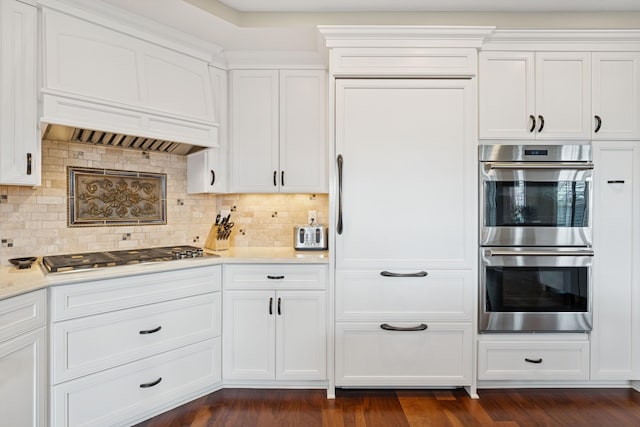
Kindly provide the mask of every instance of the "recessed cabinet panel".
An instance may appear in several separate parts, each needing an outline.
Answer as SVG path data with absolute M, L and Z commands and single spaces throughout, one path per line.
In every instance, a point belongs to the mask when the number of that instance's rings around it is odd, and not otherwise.
M 473 314 L 474 273 L 470 271 L 429 271 L 425 277 L 384 277 L 377 271 L 336 270 L 336 320 L 341 321 L 359 321 L 376 320 L 382 318 L 390 320 L 409 320 L 421 319 L 459 321 L 471 321 Z M 413 273 L 410 271 L 403 271 L 399 273 Z
M 640 322 L 640 267 L 636 257 L 640 250 L 640 198 L 638 186 L 640 182 L 640 149 L 635 142 L 607 142 L 594 143 L 594 163 L 598 166 L 594 173 L 594 251 L 596 255 L 594 259 L 594 324 L 591 336 L 592 367 L 591 372 L 593 379 L 605 380 L 622 379 L 640 379 L 640 337 L 638 333 Z
M 339 186 L 343 229 L 336 237 L 336 268 L 410 269 L 439 268 L 444 269 L 471 268 L 475 264 L 476 192 L 475 179 L 477 166 L 471 153 L 475 152 L 473 125 L 475 123 L 473 85 L 471 80 L 422 80 L 418 79 L 358 80 L 345 79 L 336 81 L 336 154 L 342 156 L 341 182 Z
M 336 386 L 406 386 L 467 385 L 471 382 L 472 334 L 470 323 L 419 322 L 389 324 L 393 327 L 419 328 L 415 331 L 391 331 L 382 329 L 380 323 L 336 323 Z M 422 329 L 422 325 L 428 326 Z

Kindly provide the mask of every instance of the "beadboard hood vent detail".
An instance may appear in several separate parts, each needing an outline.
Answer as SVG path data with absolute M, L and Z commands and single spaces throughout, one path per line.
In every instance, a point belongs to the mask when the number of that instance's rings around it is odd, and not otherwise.
M 186 155 L 192 152 L 198 151 L 202 147 L 197 147 L 189 144 L 163 140 L 149 137 L 128 135 L 118 133 L 70 127 L 61 125 L 55 125 L 47 124 L 43 135 L 43 139 L 57 141 L 84 143 L 108 147 L 167 153 L 182 155 Z

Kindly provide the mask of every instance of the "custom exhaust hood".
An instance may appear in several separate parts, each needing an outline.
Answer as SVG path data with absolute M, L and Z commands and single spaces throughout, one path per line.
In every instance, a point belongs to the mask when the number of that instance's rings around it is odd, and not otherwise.
M 42 135 L 43 139 L 48 140 L 81 143 L 96 145 L 107 147 L 138 150 L 150 152 L 157 152 L 181 155 L 186 155 L 200 150 L 205 148 L 182 142 L 169 141 L 151 137 L 127 135 L 121 133 L 87 129 L 82 128 L 51 124 L 44 124 L 44 131 Z

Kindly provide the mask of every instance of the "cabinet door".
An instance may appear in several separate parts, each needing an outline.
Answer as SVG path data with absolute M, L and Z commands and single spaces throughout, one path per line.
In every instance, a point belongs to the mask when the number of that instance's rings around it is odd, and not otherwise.
M 280 192 L 297 193 L 318 193 L 327 192 L 327 170 L 326 113 L 326 74 L 324 70 L 281 70 L 280 75 L 280 187 Z
M 535 118 L 535 95 L 534 91 L 535 73 L 534 52 L 480 52 L 479 57 L 479 137 L 486 139 L 531 139 L 535 138 L 534 122 Z
M 591 334 L 592 352 L 592 379 L 607 380 L 640 379 L 640 336 L 637 329 L 640 324 L 640 265 L 637 260 L 640 249 L 640 148 L 636 143 L 595 142 L 594 147 L 594 163 L 598 165 L 594 173 L 594 245 L 593 294 L 594 326 Z
M 40 185 L 41 174 L 40 167 L 41 145 L 37 121 L 36 66 L 36 35 L 37 11 L 35 7 L 18 1 L 3 0 L 0 4 L 0 87 L 2 95 L 0 101 L 0 184 L 19 185 Z
M 610 139 L 640 139 L 640 53 L 632 52 L 594 52 L 592 56 L 593 77 L 592 82 L 593 135 L 593 139 L 603 140 Z
M 326 309 L 326 293 L 322 291 L 277 291 L 276 296 L 276 380 L 326 380 L 326 330 L 327 326 Z
M 271 291 L 227 291 L 224 296 L 223 325 L 223 378 L 228 379 L 275 379 L 275 318 L 276 308 L 275 293 Z
M 472 80 L 369 79 L 353 80 L 344 79 L 336 82 L 336 154 L 343 156 L 341 194 L 343 230 L 336 237 L 336 262 L 338 268 L 387 270 L 394 269 L 469 269 L 475 265 L 477 210 L 475 124 L 475 88 Z
M 587 52 L 536 52 L 536 95 L 537 139 L 590 139 L 592 126 L 591 107 L 591 54 Z
M 46 425 L 47 380 L 46 367 L 47 361 L 46 338 L 45 328 L 42 327 L 0 344 L 0 372 L 2 376 L 0 382 L 0 418 L 2 425 L 11 426 L 30 426 L 34 427 Z
M 207 149 L 188 155 L 187 160 L 187 190 L 189 194 L 206 193 L 219 193 L 221 188 L 220 179 L 224 180 L 224 173 L 221 167 L 220 149 L 211 148 L 213 149 Z
M 278 191 L 280 182 L 278 158 L 279 154 L 278 142 L 279 136 L 279 83 L 278 70 L 236 70 L 231 72 L 231 83 L 232 159 L 232 184 L 234 192 L 243 192 L 266 193 Z

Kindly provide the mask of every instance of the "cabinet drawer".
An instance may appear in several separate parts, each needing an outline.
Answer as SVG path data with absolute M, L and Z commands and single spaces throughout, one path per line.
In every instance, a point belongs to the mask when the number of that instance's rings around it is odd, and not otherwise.
M 39 290 L 0 301 L 0 342 L 25 332 L 45 325 L 46 321 L 46 290 Z
M 224 289 L 325 289 L 327 285 L 327 265 L 294 264 L 245 264 L 241 265 L 224 265 Z
M 474 280 L 475 276 L 472 271 L 430 271 L 426 277 L 386 277 L 381 275 L 379 271 L 345 271 L 337 270 L 336 275 L 336 319 L 348 321 L 355 320 L 409 320 L 424 319 L 454 321 L 471 320 L 473 311 Z
M 55 384 L 145 357 L 217 336 L 221 334 L 221 303 L 220 292 L 197 296 L 120 311 L 55 323 L 52 327 L 53 347 L 53 380 Z
M 221 265 L 211 266 L 154 273 L 103 280 L 90 281 L 78 284 L 55 286 L 51 288 L 51 312 L 52 321 L 56 321 L 117 310 L 185 297 L 217 291 L 221 289 Z
M 589 379 L 589 342 L 585 340 L 573 342 L 569 341 L 485 342 L 479 342 L 478 367 L 478 379 L 483 380 L 550 380 L 573 379 Z
M 470 323 L 429 323 L 427 329 L 422 331 L 401 332 L 382 330 L 381 323 L 337 323 L 336 328 L 336 386 L 457 386 L 470 384 L 472 371 L 472 329 Z M 395 323 L 391 326 L 402 327 L 416 327 L 416 323 Z
M 221 380 L 220 367 L 220 339 L 216 338 L 189 346 L 92 375 L 54 386 L 52 396 L 52 426 L 97 426 L 126 425 L 147 418 L 176 405 L 184 402 L 187 396 L 194 396 L 212 391 Z M 152 385 L 160 379 L 159 383 Z

